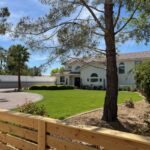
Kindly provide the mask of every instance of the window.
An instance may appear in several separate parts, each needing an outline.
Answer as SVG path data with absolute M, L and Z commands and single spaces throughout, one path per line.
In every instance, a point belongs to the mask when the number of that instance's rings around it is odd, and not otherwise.
M 87 80 L 89 83 L 89 78 Z
M 99 81 L 102 82 L 102 79 L 100 77 Z
M 93 73 L 92 72 L 90 81 L 93 82 L 98 82 L 98 74 L 97 73 Z
M 98 78 L 91 78 L 91 82 L 98 82 Z
M 124 74 L 125 72 L 125 64 L 123 62 L 119 64 L 119 74 Z
M 60 76 L 60 82 L 63 83 L 65 82 L 65 77 L 64 76 Z
M 75 71 L 80 71 L 80 68 L 82 67 L 78 66 L 75 68 Z
M 72 66 L 68 66 L 68 69 L 71 70 L 72 68 Z
M 93 73 L 92 72 L 91 77 L 97 77 L 99 76 L 95 73 Z

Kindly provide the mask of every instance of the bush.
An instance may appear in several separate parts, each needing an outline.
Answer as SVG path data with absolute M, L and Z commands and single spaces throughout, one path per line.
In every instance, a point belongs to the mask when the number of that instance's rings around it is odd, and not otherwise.
M 130 108 L 134 108 L 134 103 L 132 99 L 128 100 L 127 99 L 124 103 L 126 107 Z
M 119 87 L 119 91 L 131 91 L 131 90 L 130 86 L 121 86 L 123 87 Z
M 137 65 L 135 71 L 135 77 L 137 88 L 143 93 L 146 98 L 146 99 L 150 104 L 150 59 L 149 61 L 145 61 L 140 64 Z
M 28 89 L 30 90 L 67 90 L 74 89 L 74 87 L 70 86 L 33 86 Z
M 47 112 L 45 107 L 44 106 L 44 105 L 39 106 L 39 105 L 36 104 L 31 102 L 26 102 L 28 103 L 23 104 L 25 105 L 19 106 L 17 110 L 20 112 L 34 115 L 47 116 L 48 113 Z
M 83 85 L 79 88 L 83 89 L 92 90 L 106 90 L 101 86 L 95 86 L 87 85 Z

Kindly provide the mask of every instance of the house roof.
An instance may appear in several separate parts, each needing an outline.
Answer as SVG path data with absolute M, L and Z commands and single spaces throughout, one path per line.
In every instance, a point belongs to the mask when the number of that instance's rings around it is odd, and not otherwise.
M 119 53 L 117 56 L 117 58 L 119 61 L 124 60 L 130 60 L 145 59 L 150 59 L 150 51 L 145 51 L 143 52 L 126 53 Z M 100 56 L 94 57 L 88 57 L 80 59 L 71 59 L 65 63 L 73 64 L 71 63 L 80 62 L 86 63 L 95 62 L 105 62 L 106 59 L 104 55 Z
M 64 71 L 66 72 L 59 73 L 55 73 L 55 76 L 58 76 L 63 75 L 61 76 L 65 75 L 69 75 L 70 77 L 70 75 L 75 76 L 80 74 L 80 72 L 76 72 Z
M 130 53 L 119 54 L 118 59 L 121 60 L 135 59 L 146 59 L 150 58 L 150 51 L 146 51 L 142 52 L 138 52 Z

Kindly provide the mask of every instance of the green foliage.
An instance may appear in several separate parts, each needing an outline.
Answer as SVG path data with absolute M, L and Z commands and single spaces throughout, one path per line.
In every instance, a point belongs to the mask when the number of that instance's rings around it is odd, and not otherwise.
M 50 51 L 50 57 L 49 61 L 55 60 L 56 56 L 66 60 L 71 56 L 69 55 L 82 56 L 102 54 L 102 52 L 106 50 L 101 51 L 101 42 L 103 38 L 105 40 L 104 36 L 106 32 L 103 30 L 102 25 L 105 29 L 105 11 L 104 6 L 107 2 L 111 4 L 115 1 L 109 0 L 101 2 L 98 0 L 85 1 L 86 5 L 81 1 L 75 0 L 54 0 L 39 0 L 42 4 L 47 5 L 51 8 L 49 12 L 41 17 L 34 20 L 29 17 L 25 17 L 21 19 L 17 26 L 16 31 L 16 36 L 26 37 L 27 43 L 33 48 L 41 49 L 41 50 L 45 49 Z M 149 43 L 150 30 L 149 26 L 150 6 L 149 8 L 150 2 L 149 0 L 139 0 L 141 1 L 133 0 L 116 0 L 112 7 L 114 12 L 114 17 L 112 18 L 114 22 L 114 28 L 116 43 L 120 43 L 128 41 L 129 39 L 133 39 L 137 42 L 145 41 L 145 43 Z M 87 7 L 88 6 L 91 10 L 94 15 L 95 15 L 96 19 L 93 16 Z M 126 15 L 123 15 L 123 10 Z M 98 26 L 100 22 L 101 26 Z M 47 35 L 45 38 L 45 34 Z
M 5 34 L 6 31 L 9 25 L 8 25 L 6 21 L 7 21 L 7 19 L 10 15 L 9 11 L 7 7 L 3 7 L 5 8 L 0 8 L 0 34 Z
M 150 104 L 150 60 L 146 61 L 145 61 L 140 64 L 138 64 L 135 70 L 135 76 L 137 87 L 141 92 L 142 90 L 142 92 L 146 97 L 147 100 Z
M 18 74 L 18 70 L 22 71 L 26 66 L 26 64 L 25 64 L 29 59 L 30 53 L 29 55 L 28 49 L 21 45 L 14 45 L 10 47 L 8 51 L 7 60 L 7 68 L 10 73 L 15 75 Z
M 0 75 L 10 74 L 13 75 L 17 75 L 18 67 L 19 67 L 18 65 L 22 66 L 21 67 L 21 75 L 37 76 L 41 76 L 42 69 L 39 67 L 35 67 L 37 66 L 30 68 L 29 68 L 25 62 L 28 61 L 29 57 L 30 54 L 29 54 L 28 50 L 24 47 L 20 45 L 18 45 L 10 47 L 8 51 L 6 50 L 1 47 L 0 48 Z
M 63 73 L 64 71 L 64 67 L 62 67 L 53 69 L 52 68 L 51 75 L 55 75 L 57 73 Z
M 33 76 L 41 76 L 42 74 L 42 69 L 39 67 L 35 67 L 37 66 L 30 68 L 26 65 L 26 67 L 24 67 L 23 71 L 22 69 L 22 75 Z
M 33 86 L 28 89 L 30 90 L 67 90 L 74 89 L 74 87 L 70 86 Z
M 35 103 L 29 102 L 28 102 L 23 105 L 17 108 L 18 111 L 24 113 L 30 114 L 34 115 L 47 116 L 48 113 L 47 112 L 45 107 L 43 106 L 45 105 L 40 105 L 40 106 Z

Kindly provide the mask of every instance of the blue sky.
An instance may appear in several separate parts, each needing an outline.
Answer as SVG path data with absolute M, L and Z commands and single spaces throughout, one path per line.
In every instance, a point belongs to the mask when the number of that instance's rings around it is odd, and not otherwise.
M 46 13 L 49 9 L 47 6 L 41 5 L 42 4 L 38 1 L 40 0 L 0 0 L 0 7 L 7 6 L 9 9 L 11 13 L 11 15 L 8 21 L 14 24 L 18 22 L 21 17 L 25 16 L 29 16 L 33 18 L 37 18 L 37 17 L 41 16 Z M 126 43 L 119 46 L 119 51 L 124 53 L 131 52 L 150 51 L 150 44 L 146 46 L 144 43 L 137 44 L 133 41 L 127 41 Z M 38 66 L 45 62 L 47 58 L 47 54 L 41 53 L 41 52 L 39 53 L 31 52 L 31 57 L 29 62 L 29 66 Z M 7 48 L 12 45 L 15 44 L 19 44 L 20 42 L 20 41 L 12 39 L 7 35 L 3 36 L 0 36 L 0 46 Z M 45 72 L 42 74 L 49 74 L 51 69 L 54 68 L 59 67 L 60 65 L 60 63 L 57 59 L 57 61 L 47 68 Z

